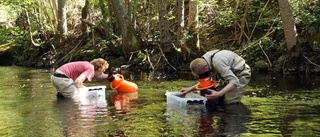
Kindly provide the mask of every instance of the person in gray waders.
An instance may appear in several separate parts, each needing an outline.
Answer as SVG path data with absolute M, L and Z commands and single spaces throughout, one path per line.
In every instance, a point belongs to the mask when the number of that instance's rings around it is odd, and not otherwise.
M 251 68 L 246 63 L 244 59 L 237 54 L 229 50 L 213 50 L 204 54 L 201 58 L 197 58 L 193 60 L 190 64 L 190 68 L 193 75 L 199 79 L 207 77 L 211 77 L 211 78 L 215 76 L 215 78 L 220 88 L 217 88 L 217 86 L 209 87 L 206 89 L 201 89 L 200 94 L 208 99 L 206 103 L 207 108 L 210 107 L 222 106 L 226 104 L 240 103 L 243 94 L 251 78 Z M 183 95 L 188 93 L 192 91 L 199 90 L 197 87 L 199 84 L 189 87 L 180 89 L 180 93 Z

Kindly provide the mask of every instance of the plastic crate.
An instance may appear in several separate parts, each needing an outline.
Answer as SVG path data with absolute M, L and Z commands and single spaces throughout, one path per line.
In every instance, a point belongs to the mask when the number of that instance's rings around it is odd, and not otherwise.
M 207 100 L 208 99 L 198 94 L 192 93 L 192 92 L 185 95 L 181 95 L 181 93 L 177 92 L 166 92 L 167 106 L 174 107 L 186 108 L 190 106 L 190 105 L 205 106 Z
M 92 87 L 79 88 L 78 91 L 78 98 L 80 102 L 81 105 L 89 105 L 94 104 L 98 106 L 102 106 L 106 105 L 106 99 L 105 92 L 106 86 L 90 86 Z

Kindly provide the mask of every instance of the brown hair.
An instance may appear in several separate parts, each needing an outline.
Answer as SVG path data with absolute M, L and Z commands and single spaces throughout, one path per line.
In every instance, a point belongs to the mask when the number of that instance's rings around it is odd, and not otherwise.
M 98 59 L 95 59 L 89 62 L 92 64 L 93 64 L 94 68 L 94 70 L 104 69 L 108 69 L 109 65 L 107 61 L 101 58 L 96 58 Z

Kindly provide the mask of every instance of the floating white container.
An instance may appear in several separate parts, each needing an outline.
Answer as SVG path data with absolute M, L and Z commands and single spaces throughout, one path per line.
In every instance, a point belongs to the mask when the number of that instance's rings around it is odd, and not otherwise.
M 106 86 L 90 86 L 92 87 L 79 88 L 78 91 L 78 98 L 81 105 L 96 105 L 98 107 L 102 107 L 106 106 L 106 97 L 105 92 Z
M 177 92 L 166 92 L 167 106 L 174 107 L 187 108 L 191 106 L 205 106 L 207 100 L 208 99 L 198 94 L 193 93 L 191 92 L 185 95 L 181 95 L 181 93 Z

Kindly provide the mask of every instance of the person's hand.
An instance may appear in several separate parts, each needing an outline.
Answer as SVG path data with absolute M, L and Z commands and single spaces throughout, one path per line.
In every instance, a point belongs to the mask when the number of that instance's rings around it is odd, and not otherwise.
M 77 88 L 82 88 L 83 87 L 83 83 L 86 79 L 86 75 L 83 73 L 81 74 L 75 79 L 74 84 Z
M 85 88 L 87 86 L 81 85 L 78 87 L 76 85 L 76 88 Z
M 179 92 L 183 95 L 187 94 L 187 93 L 191 92 L 192 89 L 190 87 L 188 88 L 182 88 Z
M 205 97 L 208 99 L 214 99 L 222 96 L 220 93 L 212 89 L 206 89 L 212 93 L 210 94 L 205 94 Z

